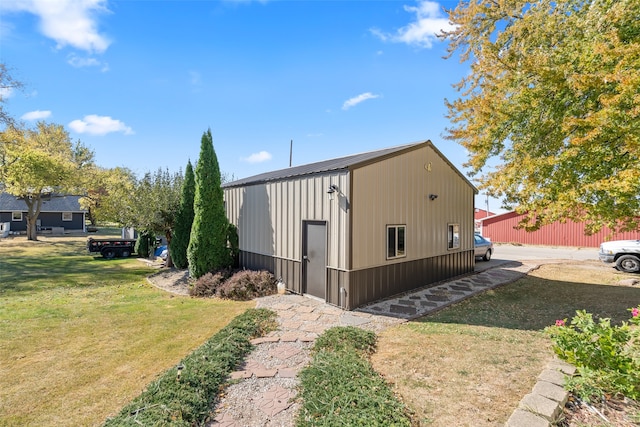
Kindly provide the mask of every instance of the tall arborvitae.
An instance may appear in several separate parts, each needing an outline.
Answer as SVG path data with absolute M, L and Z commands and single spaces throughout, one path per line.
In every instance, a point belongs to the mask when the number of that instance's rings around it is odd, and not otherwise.
M 195 176 L 194 220 L 192 226 L 187 255 L 188 259 L 190 276 L 197 279 L 208 272 L 228 267 L 231 263 L 227 242 L 228 222 L 224 208 L 223 192 L 221 186 L 221 178 L 218 161 L 214 150 L 211 131 L 210 129 L 202 135 L 200 156 L 196 165 Z
M 188 267 L 187 250 L 189 243 L 191 230 L 194 218 L 195 179 L 192 165 L 189 160 L 185 172 L 184 180 L 181 192 L 181 196 L 179 209 L 176 215 L 172 241 L 169 250 L 175 267 L 182 269 Z

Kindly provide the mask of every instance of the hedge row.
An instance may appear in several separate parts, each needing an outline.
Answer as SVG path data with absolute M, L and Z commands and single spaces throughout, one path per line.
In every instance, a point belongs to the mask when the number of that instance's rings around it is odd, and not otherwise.
M 104 426 L 185 426 L 202 425 L 210 414 L 211 408 L 222 386 L 231 372 L 252 349 L 250 340 L 275 329 L 275 313 L 265 309 L 250 309 L 234 319 L 204 344 L 152 383 L 136 398 L 122 409 L 117 416 L 107 419 Z

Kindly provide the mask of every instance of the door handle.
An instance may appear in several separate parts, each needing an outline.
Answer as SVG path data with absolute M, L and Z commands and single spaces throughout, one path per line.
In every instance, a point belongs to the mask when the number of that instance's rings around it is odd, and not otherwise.
M 308 256 L 304 255 L 306 256 L 303 256 L 303 260 L 306 261 L 308 261 Z

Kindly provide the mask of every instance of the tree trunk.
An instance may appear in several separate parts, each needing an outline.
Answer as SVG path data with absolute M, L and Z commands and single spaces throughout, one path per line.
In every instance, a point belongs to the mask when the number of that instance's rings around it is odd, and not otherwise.
M 167 252 L 166 267 L 171 268 L 175 267 L 174 266 L 173 261 L 171 257 L 170 250 L 169 250 L 172 237 L 172 233 L 168 231 L 165 235 L 167 242 Z
M 89 220 L 91 226 L 96 226 L 96 221 L 95 216 L 91 207 L 90 206 L 87 210 L 87 216 Z
M 42 200 L 39 196 L 30 198 L 25 197 L 25 202 L 27 205 L 28 210 L 27 215 L 27 240 L 37 241 L 37 221 L 41 208 Z

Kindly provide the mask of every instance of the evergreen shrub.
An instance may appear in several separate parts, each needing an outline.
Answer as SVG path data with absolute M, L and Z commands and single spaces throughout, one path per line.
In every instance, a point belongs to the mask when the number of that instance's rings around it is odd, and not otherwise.
M 191 230 L 194 218 L 195 179 L 193 168 L 189 160 L 186 167 L 185 176 L 181 192 L 180 206 L 176 215 L 172 241 L 169 249 L 175 268 L 184 269 L 188 266 L 187 250 L 189 243 Z
M 389 386 L 380 375 L 376 373 L 368 360 L 374 349 L 376 336 L 373 332 L 351 327 L 336 327 L 328 330 L 315 341 L 313 361 L 299 373 L 301 409 L 296 420 L 297 427 L 323 426 L 411 427 L 411 421 L 406 406 L 398 400 Z
M 212 405 L 233 370 L 252 349 L 251 339 L 262 336 L 276 328 L 275 312 L 264 309 L 250 309 L 234 319 L 200 347 L 186 357 L 176 366 L 171 368 L 154 381 L 137 397 L 123 408 L 117 416 L 107 419 L 104 426 L 182 426 L 187 427 L 204 425 L 209 417 Z
M 153 233 L 145 232 L 141 232 L 138 237 L 135 245 L 134 250 L 140 257 L 147 258 L 149 257 L 151 253 L 155 248 L 155 236 Z

